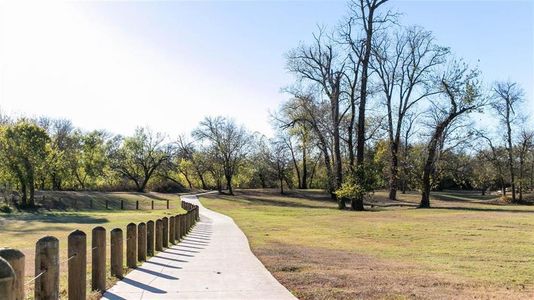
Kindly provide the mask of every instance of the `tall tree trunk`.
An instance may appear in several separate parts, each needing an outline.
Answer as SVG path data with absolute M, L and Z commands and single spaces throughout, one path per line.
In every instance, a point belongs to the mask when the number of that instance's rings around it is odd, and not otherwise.
M 398 152 L 399 146 L 398 141 L 395 141 L 390 144 L 391 150 L 390 172 L 389 185 L 389 199 L 392 200 L 397 200 L 396 196 L 398 187 Z
M 225 175 L 226 180 L 227 184 L 227 188 L 229 192 L 230 195 L 235 195 L 233 194 L 232 181 L 232 176 L 227 174 L 228 175 Z
M 29 198 L 29 200 L 28 202 L 30 207 L 35 207 L 35 196 L 34 198 L 35 190 L 35 185 L 34 178 L 33 174 L 31 174 L 28 179 Z
M 22 207 L 26 207 L 28 206 L 27 195 L 27 190 L 26 183 L 22 178 L 20 181 L 21 200 L 21 205 Z
M 203 190 L 207 190 L 208 188 L 204 178 L 204 176 L 200 170 L 196 169 L 197 173 L 197 175 L 199 178 L 201 182 L 202 188 Z
M 523 155 L 521 155 L 520 157 L 519 180 L 519 201 L 522 202 L 523 200 L 523 185 L 524 167 L 524 162 Z
M 308 188 L 307 181 L 308 176 L 307 165 L 307 149 L 306 151 L 307 145 L 307 140 L 303 135 L 302 150 L 302 165 L 303 163 L 302 170 L 302 182 L 300 188 L 302 189 L 306 189 Z
M 363 168 L 358 172 L 359 176 L 365 177 L 363 170 L 364 164 L 365 137 L 366 105 L 367 99 L 368 71 L 372 48 L 372 43 L 374 15 L 374 9 L 377 7 L 369 7 L 369 12 L 366 20 L 363 21 L 367 24 L 365 28 L 366 33 L 364 53 L 361 61 L 362 71 L 360 85 L 360 99 L 358 115 L 357 132 L 357 151 L 356 168 Z M 363 195 L 351 200 L 351 208 L 354 210 L 364 210 L 363 201 Z M 364 182 L 364 178 L 360 178 L 360 182 Z
M 511 130 L 510 113 L 511 107 L 510 109 L 510 105 L 507 105 L 507 112 L 506 110 L 507 122 L 506 121 L 507 128 L 508 158 L 508 164 L 511 182 L 512 196 L 512 202 L 516 202 L 515 178 L 514 170 L 513 155 L 512 133 Z
M 298 183 L 298 185 L 299 189 L 302 188 L 301 183 L 301 176 L 300 171 L 296 157 L 295 153 L 294 152 L 292 143 L 288 140 L 286 143 L 290 151 L 290 152 L 292 159 L 293 164 L 296 172 Z
M 428 152 L 423 171 L 422 184 L 422 194 L 421 201 L 419 207 L 422 208 L 430 208 L 430 195 L 431 185 L 430 176 L 434 171 L 434 167 L 439 144 L 441 140 L 446 129 L 452 121 L 457 115 L 455 112 L 454 114 L 450 114 L 447 118 L 437 125 L 435 130 L 428 145 Z

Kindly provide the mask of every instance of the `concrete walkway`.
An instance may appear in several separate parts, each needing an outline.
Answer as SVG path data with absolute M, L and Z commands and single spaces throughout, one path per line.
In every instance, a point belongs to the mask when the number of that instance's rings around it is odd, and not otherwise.
M 120 300 L 147 299 L 272 299 L 297 299 L 272 276 L 250 250 L 247 238 L 230 217 L 217 213 L 203 207 L 195 196 L 182 196 L 182 200 L 198 205 L 200 209 L 200 220 L 193 229 L 183 241 L 156 255 L 131 272 L 123 279 L 105 293 L 102 299 Z

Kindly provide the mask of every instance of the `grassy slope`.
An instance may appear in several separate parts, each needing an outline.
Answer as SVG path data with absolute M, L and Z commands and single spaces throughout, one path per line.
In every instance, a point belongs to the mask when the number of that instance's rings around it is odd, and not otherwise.
M 422 210 L 408 207 L 375 208 L 371 211 L 363 212 L 340 211 L 335 208 L 335 204 L 313 194 L 306 197 L 281 197 L 275 193 L 249 192 L 240 192 L 236 197 L 214 196 L 202 198 L 202 202 L 208 207 L 233 217 L 249 238 L 253 250 L 274 274 L 301 298 L 346 298 L 361 297 L 384 298 L 441 298 L 461 295 L 469 297 L 482 293 L 499 297 L 517 297 L 534 296 L 534 206 L 491 205 L 465 202 L 466 198 L 459 196 L 452 201 L 433 201 L 435 208 Z M 417 199 L 418 195 L 400 195 L 402 201 L 412 202 Z M 383 198 L 385 193 L 377 193 L 374 198 Z M 358 282 L 346 285 L 346 281 Z M 316 277 L 325 277 L 317 281 Z
M 126 225 L 131 222 L 138 223 L 178 214 L 182 212 L 177 195 L 164 194 L 111 193 L 83 192 L 58 192 L 46 194 L 45 199 L 53 196 L 57 199 L 61 198 L 61 201 L 72 201 L 76 198 L 81 207 L 88 207 L 87 201 L 91 197 L 95 198 L 95 203 L 107 198 L 120 202 L 120 198 L 134 204 L 136 200 L 145 201 L 151 198 L 159 199 L 160 205 L 155 208 L 166 208 L 166 199 L 170 200 L 170 210 L 147 210 L 150 206 L 145 207 L 145 210 L 120 210 L 116 209 L 84 210 L 74 211 L 70 209 L 62 211 L 41 211 L 37 213 L 21 212 L 9 214 L 0 214 L 0 247 L 16 248 L 24 252 L 26 256 L 26 269 L 27 281 L 34 275 L 34 254 L 36 241 L 43 236 L 50 235 L 57 237 L 60 241 L 60 261 L 64 262 L 60 265 L 62 277 L 61 282 L 62 295 L 65 295 L 66 283 L 66 273 L 67 263 L 63 261 L 67 256 L 67 237 L 69 233 L 76 229 L 82 230 L 87 234 L 88 248 L 87 256 L 88 260 L 88 286 L 90 282 L 90 267 L 91 255 L 90 248 L 92 227 L 101 226 L 106 228 L 108 242 L 109 240 L 109 231 L 114 228 L 122 228 L 125 234 Z M 29 283 L 27 294 L 33 296 L 32 287 Z M 108 282 L 110 286 L 113 280 L 109 278 Z M 108 244 L 108 256 L 109 254 L 109 243 Z

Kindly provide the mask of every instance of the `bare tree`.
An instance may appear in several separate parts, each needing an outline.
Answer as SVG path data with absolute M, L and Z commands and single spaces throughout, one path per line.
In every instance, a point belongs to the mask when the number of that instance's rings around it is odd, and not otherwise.
M 352 0 L 349 5 L 351 15 L 341 31 L 344 42 L 349 45 L 351 51 L 351 55 L 358 58 L 357 69 L 360 72 L 358 76 L 359 82 L 359 90 L 360 94 L 358 98 L 359 102 L 358 113 L 356 153 L 357 151 L 356 163 L 356 167 L 363 170 L 364 164 L 364 160 L 366 122 L 366 112 L 368 93 L 369 76 L 373 37 L 376 31 L 380 29 L 380 25 L 391 21 L 392 16 L 389 12 L 382 16 L 378 12 L 379 7 L 389 0 Z M 351 201 L 351 208 L 355 210 L 363 210 L 363 197 L 359 197 Z M 359 36 L 361 32 L 356 29 L 359 25 L 363 30 L 363 37 Z M 366 176 L 360 170 L 360 176 Z M 363 177 L 359 179 L 363 182 Z
M 485 100 L 479 92 L 480 86 L 478 79 L 478 71 L 469 69 L 467 65 L 457 61 L 452 61 L 442 75 L 435 78 L 436 86 L 441 93 L 432 99 L 430 113 L 433 120 L 433 129 L 426 149 L 427 153 L 423 169 L 422 184 L 422 195 L 419 207 L 424 208 L 430 207 L 431 176 L 434 172 L 435 164 L 437 160 L 440 149 L 445 142 L 445 136 L 448 127 L 460 117 L 481 108 L 486 104 Z
M 387 111 L 387 129 L 390 153 L 389 198 L 395 200 L 398 187 L 399 167 L 399 152 L 403 128 L 407 114 L 416 109 L 417 103 L 429 96 L 436 94 L 436 90 L 431 88 L 431 77 L 436 67 L 444 62 L 445 56 L 449 53 L 449 49 L 435 44 L 431 32 L 426 31 L 419 27 L 410 27 L 392 35 L 385 32 L 377 35 L 373 47 L 373 58 L 370 65 L 379 78 L 382 93 Z
M 488 145 L 490 150 L 478 149 L 479 153 L 488 161 L 493 165 L 494 170 L 497 174 L 497 180 L 500 185 L 502 195 L 506 197 L 506 190 L 504 173 L 503 168 L 502 155 L 502 148 L 500 149 L 493 143 L 492 138 L 488 137 L 482 130 L 477 133 L 480 138 L 486 141 L 487 145 Z
M 277 119 L 282 124 L 282 128 L 287 129 L 301 125 L 310 127 L 313 132 L 317 140 L 317 146 L 322 154 L 327 175 L 327 190 L 335 200 L 335 184 L 332 163 L 333 165 L 330 137 L 331 137 L 328 117 L 328 108 L 322 105 L 315 100 L 315 96 L 310 92 L 304 92 L 298 89 L 293 89 L 289 91 L 294 97 L 283 105 L 282 110 L 282 114 L 286 117 Z
M 344 74 L 345 63 L 344 58 L 336 51 L 335 42 L 331 37 L 325 37 L 324 28 L 319 28 L 319 33 L 314 35 L 314 44 L 311 46 L 302 45 L 288 54 L 288 69 L 297 75 L 301 81 L 307 81 L 316 86 L 328 97 L 330 111 L 329 112 L 331 125 L 333 142 L 333 161 L 335 169 L 334 177 L 335 189 L 341 186 L 343 170 L 342 165 L 340 124 L 347 110 L 342 110 L 341 97 L 341 86 Z
M 193 131 L 193 136 L 201 141 L 205 141 L 213 154 L 215 159 L 222 167 L 229 194 L 233 195 L 232 180 L 238 169 L 248 153 L 248 148 L 251 141 L 251 135 L 241 126 L 236 125 L 233 120 L 221 117 L 206 117 L 200 124 L 198 128 Z
M 491 105 L 494 111 L 498 116 L 506 131 L 504 137 L 506 141 L 506 147 L 508 154 L 508 169 L 510 178 L 512 198 L 512 202 L 516 202 L 516 188 L 515 183 L 513 139 L 512 126 L 518 121 L 520 116 L 516 112 L 517 107 L 523 100 L 524 92 L 517 83 L 509 81 L 505 82 L 496 82 L 493 89 L 494 95 Z
M 525 175 L 525 166 L 526 160 L 528 153 L 532 150 L 534 142 L 534 131 L 522 130 L 520 136 L 518 145 L 519 167 L 519 202 L 523 202 L 523 195 L 525 183 L 526 182 Z

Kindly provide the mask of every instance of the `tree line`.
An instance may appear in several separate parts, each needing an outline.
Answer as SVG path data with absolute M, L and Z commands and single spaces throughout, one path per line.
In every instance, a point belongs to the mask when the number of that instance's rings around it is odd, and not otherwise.
M 401 24 L 399 14 L 387 9 L 387 0 L 355 0 L 349 2 L 347 14 L 335 28 L 318 27 L 309 43 L 302 43 L 287 53 L 287 70 L 294 75 L 295 81 L 284 89 L 291 97 L 281 107 L 275 117 L 282 139 L 290 139 L 303 150 L 300 165 L 307 166 L 306 153 L 316 152 L 326 173 L 325 187 L 338 202 L 340 210 L 345 207 L 346 199 L 350 200 L 352 210 L 363 210 L 363 198 L 376 188 L 388 188 L 390 200 L 396 200 L 398 190 L 416 189 L 421 192 L 420 207 L 430 207 L 430 191 L 439 186 L 444 177 L 464 181 L 454 186 L 485 189 L 499 185 L 504 196 L 509 185 L 513 202 L 521 201 L 523 191 L 533 186 L 526 181 L 528 173 L 532 182 L 532 131 L 521 126 L 528 121 L 520 113 L 524 99 L 524 93 L 517 83 L 509 81 L 495 83 L 490 86 L 483 84 L 479 70 L 453 54 L 450 48 L 439 44 L 431 32 L 419 26 Z M 483 115 L 487 123 L 490 119 L 500 121 L 481 125 L 494 131 L 476 130 L 472 117 Z M 469 164 L 454 166 L 450 158 L 468 160 Z M 458 176 L 469 168 L 471 174 Z
M 173 191 L 196 188 L 220 190 L 233 195 L 234 187 L 278 187 L 283 194 L 285 188 L 318 188 L 326 190 L 342 210 L 349 203 L 352 210 L 364 210 L 364 199 L 377 189 L 387 189 L 390 200 L 397 200 L 397 194 L 415 190 L 421 193 L 420 207 L 429 207 L 431 190 L 455 188 L 463 189 L 496 190 L 514 202 L 524 201 L 524 194 L 534 188 L 534 132 L 526 126 L 529 117 L 522 114 L 525 98 L 523 90 L 513 81 L 482 83 L 480 71 L 452 53 L 450 48 L 439 44 L 431 32 L 419 26 L 403 25 L 398 14 L 388 9 L 387 0 L 353 0 L 348 3 L 347 13 L 334 28 L 318 27 L 308 43 L 301 43 L 287 52 L 287 70 L 294 75 L 294 81 L 282 89 L 288 97 L 270 117 L 275 135 L 271 138 L 251 132 L 231 119 L 223 117 L 205 117 L 191 133 L 172 140 L 165 134 L 139 127 L 132 136 L 113 135 L 104 131 L 84 131 L 74 127 L 70 120 L 56 120 L 45 117 L 11 119 L 3 115 L 0 121 L 0 179 L 4 193 L 17 192 L 23 206 L 34 206 L 34 190 L 144 190 Z

